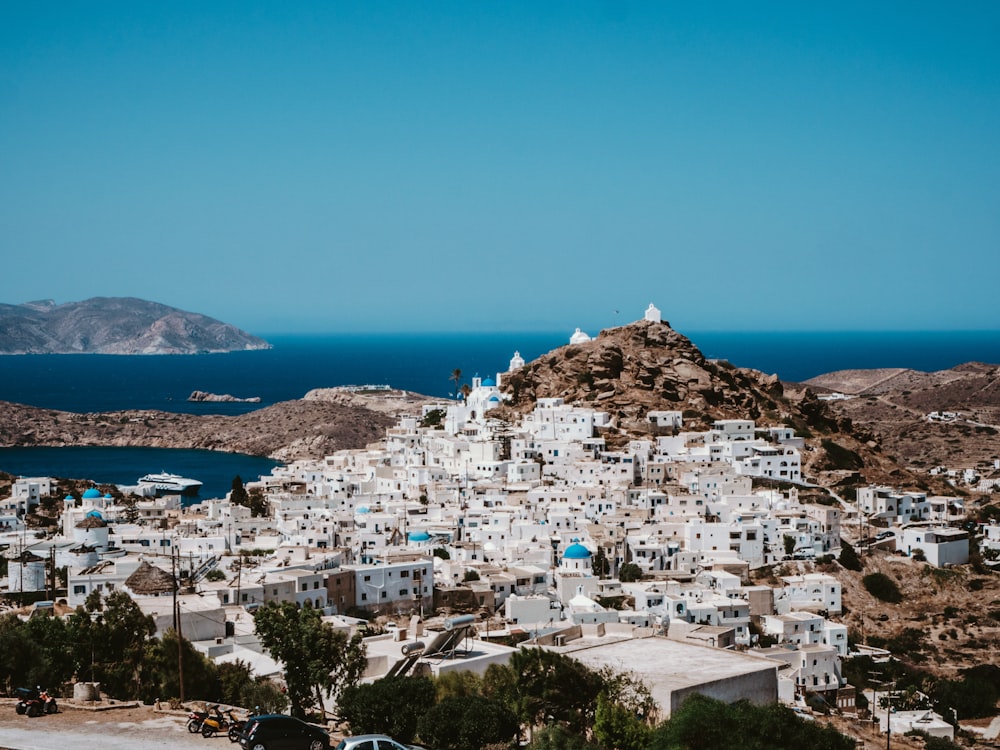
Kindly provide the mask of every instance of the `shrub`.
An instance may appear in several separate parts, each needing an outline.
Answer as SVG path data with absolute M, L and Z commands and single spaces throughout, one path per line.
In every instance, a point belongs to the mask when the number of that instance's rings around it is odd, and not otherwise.
M 862 582 L 865 588 L 871 595 L 880 600 L 889 603 L 899 603 L 903 597 L 896 583 L 890 578 L 882 573 L 872 573 L 863 577 Z

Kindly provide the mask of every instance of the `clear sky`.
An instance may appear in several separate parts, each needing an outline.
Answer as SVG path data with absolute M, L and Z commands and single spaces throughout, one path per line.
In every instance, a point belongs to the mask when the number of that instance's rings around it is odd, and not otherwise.
M 0 302 L 134 295 L 210 315 L 255 332 L 590 330 L 638 318 L 651 301 L 678 330 L 1000 329 L 1000 2 L 525 2 L 58 2 L 1 0 L 0 10 Z

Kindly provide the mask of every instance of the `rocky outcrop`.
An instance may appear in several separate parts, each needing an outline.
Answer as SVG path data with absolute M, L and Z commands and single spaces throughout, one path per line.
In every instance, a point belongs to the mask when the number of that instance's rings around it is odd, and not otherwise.
M 195 390 L 191 394 L 186 400 L 190 402 L 234 403 L 261 403 L 261 396 L 241 398 L 228 394 L 216 394 Z
M 205 449 L 272 457 L 286 462 L 298 458 L 321 458 L 338 450 L 361 448 L 384 437 L 385 430 L 396 421 L 388 415 L 360 407 L 312 401 L 297 400 L 280 403 L 245 414 L 232 416 L 183 414 L 144 410 L 80 414 L 0 402 L 0 447 L 31 446 L 69 447 L 74 446 L 162 447 L 166 448 Z
M 679 410 L 688 412 L 691 418 L 757 418 L 766 412 L 776 413 L 783 394 L 782 385 L 777 376 L 736 368 L 726 362 L 706 359 L 693 343 L 664 322 L 639 321 L 629 325 L 602 331 L 598 337 L 588 342 L 564 346 L 504 376 L 503 383 L 516 408 L 530 409 L 537 398 L 562 397 L 567 402 L 593 406 L 610 413 L 621 427 L 632 429 L 640 428 L 650 410 Z
M 60 304 L 50 301 L 28 303 L 21 305 L 0 305 L 0 354 L 65 353 L 139 354 L 178 354 L 213 353 L 270 348 L 270 344 L 233 326 L 203 315 L 136 298 L 94 298 L 83 301 Z

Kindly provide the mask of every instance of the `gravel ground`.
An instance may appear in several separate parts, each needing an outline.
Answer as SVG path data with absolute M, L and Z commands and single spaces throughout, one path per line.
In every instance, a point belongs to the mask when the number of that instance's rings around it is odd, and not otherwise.
M 230 743 L 224 734 L 207 739 L 190 733 L 186 730 L 187 713 L 178 711 L 157 711 L 148 706 L 95 710 L 75 707 L 61 703 L 59 713 L 32 718 L 16 714 L 13 701 L 0 701 L 0 748 L 12 750 L 65 750 L 69 748 L 111 750 L 132 750 L 150 748 L 197 748 L 201 750 L 238 750 L 238 744 Z

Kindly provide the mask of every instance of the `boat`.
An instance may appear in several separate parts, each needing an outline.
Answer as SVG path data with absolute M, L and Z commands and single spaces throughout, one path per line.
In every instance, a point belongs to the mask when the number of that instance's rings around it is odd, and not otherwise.
M 152 487 L 158 495 L 169 494 L 197 495 L 203 482 L 165 472 L 148 474 L 138 480 L 139 487 Z

